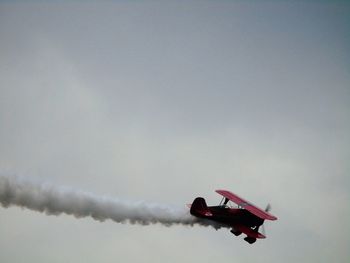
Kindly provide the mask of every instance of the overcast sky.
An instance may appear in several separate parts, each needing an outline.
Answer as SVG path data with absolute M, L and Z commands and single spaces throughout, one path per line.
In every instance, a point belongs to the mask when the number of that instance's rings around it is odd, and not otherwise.
M 208 204 L 217 204 L 221 198 L 213 192 L 218 188 L 227 188 L 263 208 L 270 202 L 278 221 L 266 223 L 267 239 L 257 242 L 252 246 L 225 230 L 216 231 L 211 228 L 175 226 L 171 227 L 119 224 L 109 221 L 100 223 L 88 218 L 80 219 L 65 215 L 57 217 L 12 207 L 7 209 L 0 207 L 0 262 L 7 262 L 252 262 L 349 262 L 350 173 L 350 4 L 346 1 L 105 1 L 93 2 L 71 1 L 0 1 L 0 171 L 4 174 L 14 174 L 77 188 L 98 194 L 182 206 L 199 196 L 205 197 Z

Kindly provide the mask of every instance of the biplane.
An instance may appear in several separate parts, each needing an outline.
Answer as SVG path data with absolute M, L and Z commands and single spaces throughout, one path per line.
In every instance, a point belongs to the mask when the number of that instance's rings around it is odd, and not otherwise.
M 243 233 L 247 236 L 243 239 L 252 245 L 256 240 L 265 238 L 265 235 L 259 232 L 259 228 L 264 224 L 264 220 L 276 220 L 278 218 L 269 213 L 270 205 L 269 205 L 263 210 L 233 193 L 226 190 L 216 190 L 216 192 L 222 196 L 222 200 L 218 206 L 207 206 L 205 199 L 201 197 L 197 197 L 190 206 L 190 213 L 194 216 L 214 221 L 232 228 L 230 232 L 237 236 Z M 233 207 L 230 201 L 231 201 L 237 205 L 237 207 Z

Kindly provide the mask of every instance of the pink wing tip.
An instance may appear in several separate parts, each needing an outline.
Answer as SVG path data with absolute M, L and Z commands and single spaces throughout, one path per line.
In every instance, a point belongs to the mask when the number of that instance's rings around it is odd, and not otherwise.
M 271 215 L 271 219 L 269 219 L 273 221 L 279 219 L 277 217 L 273 216 L 270 214 Z

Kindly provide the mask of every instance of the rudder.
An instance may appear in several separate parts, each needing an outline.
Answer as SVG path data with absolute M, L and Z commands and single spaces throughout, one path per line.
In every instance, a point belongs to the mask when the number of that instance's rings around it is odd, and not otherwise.
M 193 202 L 191 206 L 190 212 L 192 215 L 199 216 L 203 216 L 208 211 L 208 207 L 204 198 L 200 197 L 197 197 Z

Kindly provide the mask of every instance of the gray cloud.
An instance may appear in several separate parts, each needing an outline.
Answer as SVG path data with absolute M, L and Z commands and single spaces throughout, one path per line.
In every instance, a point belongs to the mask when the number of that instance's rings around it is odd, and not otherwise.
M 108 223 L 97 224 L 92 220 L 74 220 L 69 217 L 48 217 L 15 208 L 1 209 L 0 225 L 1 262 L 44 262 L 80 261 L 83 250 L 88 262 L 102 261 L 111 262 L 118 258 L 131 261 L 198 261 L 235 259 L 244 262 L 256 260 L 267 261 L 348 262 L 349 235 L 344 228 L 350 216 L 348 205 L 349 193 L 349 83 L 349 4 L 344 2 L 266 3 L 221 2 L 217 3 L 131 3 L 127 2 L 91 3 L 1 3 L 0 7 L 0 75 L 0 169 L 81 189 L 134 200 L 145 199 L 179 205 L 191 202 L 195 196 L 204 196 L 211 205 L 220 200 L 212 191 L 216 188 L 228 188 L 263 208 L 270 201 L 279 220 L 267 225 L 267 239 L 251 248 L 239 239 L 223 231 L 214 232 L 204 228 L 146 228 Z

